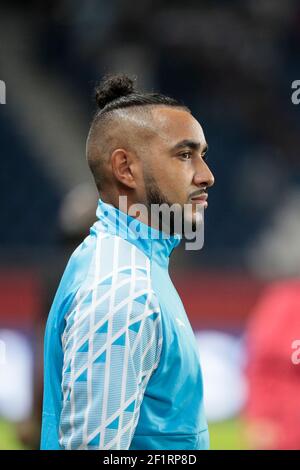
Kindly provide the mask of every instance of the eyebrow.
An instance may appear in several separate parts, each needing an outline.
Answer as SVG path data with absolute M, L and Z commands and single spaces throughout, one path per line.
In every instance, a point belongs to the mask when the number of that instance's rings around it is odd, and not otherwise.
M 187 139 L 186 139 L 177 143 L 172 149 L 174 151 L 179 150 L 183 148 L 188 147 L 193 150 L 198 150 L 201 148 L 201 144 L 199 142 Z M 206 142 L 203 146 L 202 153 L 206 153 L 208 150 L 208 146 Z

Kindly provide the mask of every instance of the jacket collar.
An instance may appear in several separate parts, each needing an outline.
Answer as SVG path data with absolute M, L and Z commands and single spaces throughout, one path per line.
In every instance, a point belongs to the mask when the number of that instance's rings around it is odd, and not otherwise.
M 177 234 L 169 235 L 150 226 L 132 217 L 114 206 L 99 199 L 96 213 L 98 220 L 95 225 L 96 230 L 105 231 L 113 235 L 116 235 L 128 241 L 144 252 L 152 261 L 155 261 L 162 266 L 168 267 L 170 254 L 173 250 L 181 241 L 181 235 Z

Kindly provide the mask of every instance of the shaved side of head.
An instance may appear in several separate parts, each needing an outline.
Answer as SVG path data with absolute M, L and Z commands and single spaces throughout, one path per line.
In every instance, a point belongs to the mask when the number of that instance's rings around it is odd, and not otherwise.
M 87 160 L 99 192 L 112 183 L 110 161 L 110 156 L 115 149 L 120 148 L 133 152 L 140 159 L 144 159 L 144 163 L 146 163 L 147 150 L 150 139 L 154 139 L 157 134 L 157 125 L 153 111 L 154 105 L 135 106 L 128 108 L 123 108 L 114 110 L 99 116 L 96 115 L 92 123 L 88 136 L 86 150 Z

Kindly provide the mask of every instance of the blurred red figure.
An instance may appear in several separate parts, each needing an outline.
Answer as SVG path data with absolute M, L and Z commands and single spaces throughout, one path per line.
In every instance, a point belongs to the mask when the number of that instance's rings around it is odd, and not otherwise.
M 253 313 L 247 334 L 247 350 L 248 362 L 246 370 L 249 387 L 248 403 L 246 407 L 247 431 L 247 436 L 250 447 L 258 449 L 300 449 L 300 291 L 300 280 L 275 283 L 266 290 Z

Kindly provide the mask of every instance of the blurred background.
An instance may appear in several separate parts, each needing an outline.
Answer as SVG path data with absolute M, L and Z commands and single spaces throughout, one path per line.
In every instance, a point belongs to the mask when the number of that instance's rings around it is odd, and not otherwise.
M 39 442 L 42 389 L 42 346 L 44 325 L 58 283 L 70 253 L 86 235 L 95 218 L 97 196 L 85 159 L 85 141 L 94 110 L 93 91 L 96 83 L 105 73 L 124 72 L 137 75 L 139 87 L 146 90 L 157 90 L 185 102 L 203 127 L 209 146 L 209 163 L 217 181 L 210 193 L 210 207 L 206 213 L 204 249 L 198 252 L 184 250 L 184 244 L 175 251 L 171 263 L 172 276 L 183 301 L 198 340 L 204 376 L 206 407 L 213 449 L 300 448 L 300 354 L 296 353 L 300 336 L 300 167 L 300 107 L 292 103 L 292 82 L 300 78 L 299 42 L 300 38 L 300 4 L 295 0 L 194 1 L 142 0 L 134 4 L 126 0 L 65 0 L 14 2 L 2 0 L 0 7 L 0 79 L 6 83 L 6 104 L 0 104 L 0 144 L 1 160 L 0 183 L 1 216 L 0 233 L 0 449 L 38 448 Z

